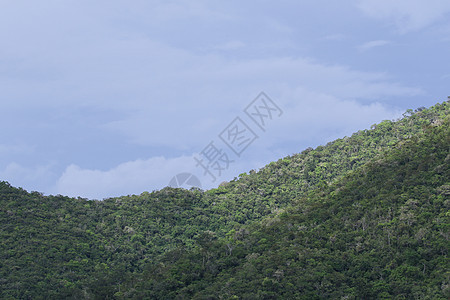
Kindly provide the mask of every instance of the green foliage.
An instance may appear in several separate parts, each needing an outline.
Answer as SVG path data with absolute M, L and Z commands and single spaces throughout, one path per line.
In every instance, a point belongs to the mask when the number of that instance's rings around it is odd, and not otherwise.
M 11 299 L 176 299 L 323 299 L 327 298 L 366 299 L 447 299 L 450 295 L 448 277 L 448 255 L 450 188 L 449 102 L 426 109 L 409 111 L 398 121 L 386 121 L 348 137 L 279 160 L 209 191 L 166 188 L 154 192 L 95 201 L 58 196 L 46 196 L 12 187 L 7 182 L 0 182 L 0 298 Z

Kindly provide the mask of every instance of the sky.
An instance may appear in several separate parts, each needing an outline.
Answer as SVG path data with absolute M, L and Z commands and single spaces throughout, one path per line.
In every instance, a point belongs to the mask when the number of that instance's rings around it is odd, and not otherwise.
M 351 134 L 381 121 L 399 118 L 405 111 L 447 100 L 450 77 L 450 0 L 398 0 L 290 1 L 142 0 L 128 1 L 44 0 L 38 1 L 0 0 L 0 179 L 30 191 L 95 199 L 134 194 L 161 189 L 170 184 L 187 188 L 194 186 L 209 189 L 279 159 Z

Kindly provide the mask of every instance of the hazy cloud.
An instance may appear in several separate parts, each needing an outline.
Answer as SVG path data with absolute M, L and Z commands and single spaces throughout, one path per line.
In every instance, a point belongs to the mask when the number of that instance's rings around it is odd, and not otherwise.
M 361 0 L 359 6 L 366 14 L 372 17 L 389 21 L 394 25 L 400 33 L 404 33 L 424 28 L 442 19 L 447 14 L 450 12 L 450 2 L 446 0 L 430 0 L 426 1 L 420 0 L 398 0 L 394 1 L 390 0 Z
M 133 193 L 138 194 L 142 192 L 162 188 L 168 184 L 171 177 L 179 173 L 178 170 L 183 170 L 192 169 L 194 165 L 194 161 L 192 157 L 182 157 L 167 159 L 163 157 L 156 157 L 144 160 L 139 160 L 126 162 L 107 170 L 83 169 L 76 165 L 69 165 L 57 182 L 56 186 L 52 192 L 54 193 L 75 196 L 81 196 L 96 199 L 101 199 L 105 197 L 124 195 Z
M 2 170 L 0 170 L 0 180 L 4 180 L 9 182 L 14 185 L 19 187 L 23 187 L 30 190 L 36 190 L 42 192 L 41 187 L 48 186 L 55 177 L 52 171 L 52 165 L 40 165 L 32 167 L 24 166 L 15 162 L 11 162 Z
M 375 41 L 370 41 L 363 44 L 359 46 L 358 47 L 359 50 L 363 51 L 370 50 L 370 49 L 386 45 L 390 43 L 389 41 L 383 40 L 373 40 Z
M 341 41 L 345 39 L 346 37 L 345 35 L 341 33 L 339 33 L 335 34 L 327 35 L 322 38 L 323 40 L 336 41 Z
M 416 1 L 411 2 L 359 1 L 342 3 L 285 1 L 279 3 L 226 1 L 122 1 L 67 1 L 45 0 L 40 2 L 4 1 L 0 13 L 0 100 L 2 105 L 0 159 L 1 178 L 17 185 L 46 192 L 95 197 L 139 192 L 162 187 L 177 173 L 194 170 L 192 155 L 200 151 L 230 123 L 259 92 L 264 91 L 286 112 L 265 133 L 258 131 L 259 137 L 222 177 L 227 181 L 238 174 L 284 156 L 369 126 L 415 105 L 429 105 L 441 94 L 448 71 L 443 62 L 447 56 L 445 41 L 449 31 L 422 32 L 418 41 L 413 31 L 441 22 L 449 7 L 443 2 L 432 0 L 427 7 Z M 405 32 L 411 32 L 413 37 L 393 35 L 386 22 Z M 375 51 L 362 51 L 389 44 L 397 47 L 384 47 L 382 57 Z M 434 54 L 426 56 L 424 46 L 432 49 Z M 205 188 L 214 185 L 203 178 Z
M 245 43 L 244 43 L 241 41 L 234 40 L 221 44 L 217 45 L 211 48 L 214 50 L 222 50 L 226 51 L 235 50 L 245 47 Z

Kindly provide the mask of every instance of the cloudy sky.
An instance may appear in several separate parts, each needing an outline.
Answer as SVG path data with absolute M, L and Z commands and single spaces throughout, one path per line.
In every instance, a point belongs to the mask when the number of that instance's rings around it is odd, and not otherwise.
M 141 0 L 129 1 L 44 0 L 38 1 L 0 0 L 0 179 L 29 190 L 97 199 L 159 189 L 167 185 L 175 175 L 186 172 L 196 176 L 204 188 L 210 188 L 252 169 L 257 169 L 272 161 L 347 135 L 383 120 L 398 118 L 406 109 L 432 105 L 447 99 L 450 76 L 450 0 L 402 0 L 290 1 Z M 258 108 L 265 127 L 257 126 L 258 116 L 244 113 L 247 107 Z M 272 101 L 256 98 L 263 91 Z M 237 155 L 232 149 L 235 145 L 244 149 Z

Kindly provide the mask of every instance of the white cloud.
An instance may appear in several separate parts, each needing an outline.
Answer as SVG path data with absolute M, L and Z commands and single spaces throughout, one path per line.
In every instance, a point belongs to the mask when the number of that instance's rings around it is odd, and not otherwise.
M 385 40 L 375 40 L 364 43 L 357 48 L 361 51 L 366 51 L 371 49 L 374 48 L 387 45 L 388 44 L 390 44 L 390 42 Z
M 179 173 L 194 170 L 195 166 L 195 162 L 191 156 L 184 156 L 180 157 L 168 159 L 162 157 L 155 157 L 144 160 L 138 160 L 126 162 L 108 170 L 85 169 L 73 164 L 68 166 L 58 181 L 52 193 L 73 196 L 80 196 L 94 199 L 131 194 L 139 194 L 145 191 L 149 191 L 162 188 L 167 185 L 172 177 Z
M 58 180 L 52 193 L 74 196 L 79 196 L 94 199 L 131 194 L 138 194 L 167 186 L 171 178 L 177 174 L 184 172 L 192 173 L 199 178 L 204 189 L 216 187 L 220 182 L 230 180 L 242 173 L 254 169 L 260 168 L 271 161 L 275 161 L 287 155 L 300 152 L 307 147 L 323 144 L 345 135 L 349 135 L 358 130 L 365 128 L 383 119 L 391 119 L 400 116 L 400 111 L 392 110 L 378 103 L 373 103 L 365 105 L 351 100 L 346 101 L 324 94 L 309 91 L 303 87 L 291 90 L 284 90 L 283 95 L 278 99 L 273 99 L 284 109 L 284 114 L 278 119 L 273 120 L 268 125 L 267 132 L 258 131 L 258 139 L 245 150 L 240 158 L 235 156 L 217 136 L 202 136 L 203 142 L 198 150 L 201 151 L 211 140 L 219 148 L 227 154 L 232 162 L 226 170 L 220 176 L 216 173 L 217 178 L 215 182 L 197 165 L 193 157 L 200 157 L 196 152 L 191 156 L 184 156 L 172 158 L 156 157 L 140 160 L 125 162 L 108 170 L 100 170 L 81 168 L 76 165 L 69 165 Z M 240 114 L 250 127 L 255 125 Z M 292 144 L 298 145 L 293 149 Z
M 210 141 L 227 153 L 233 162 L 228 169 L 214 183 L 209 176 L 204 176 L 202 169 L 196 166 L 193 157 L 199 154 L 174 158 L 155 157 L 149 159 L 126 162 L 106 171 L 81 168 L 75 165 L 69 166 L 59 180 L 55 191 L 58 193 L 91 198 L 100 198 L 134 193 L 138 194 L 146 190 L 158 189 L 166 186 L 171 178 L 178 173 L 187 172 L 195 174 L 202 182 L 203 188 L 211 188 L 217 186 L 221 181 L 230 180 L 243 172 L 262 167 L 266 164 L 287 155 L 299 152 L 309 146 L 323 144 L 345 135 L 349 135 L 358 130 L 369 127 L 380 120 L 398 118 L 402 112 L 377 103 L 362 104 L 352 100 L 343 100 L 324 93 L 310 91 L 304 87 L 297 88 L 280 90 L 281 94 L 272 99 L 284 110 L 284 114 L 279 118 L 269 122 L 267 132 L 257 131 L 259 138 L 247 148 L 241 157 L 235 156 L 219 139 L 216 135 L 203 135 L 197 143 L 198 151 L 202 150 Z M 255 125 L 241 113 L 240 115 L 250 127 Z
M 395 26 L 400 33 L 406 33 L 424 28 L 442 19 L 447 14 L 450 12 L 450 2 L 447 0 L 430 0 L 426 1 L 420 0 L 361 0 L 359 3 L 359 8 L 368 15 L 377 19 L 388 20 Z
M 397 118 L 401 115 L 401 111 L 389 108 L 379 103 L 362 104 L 352 100 L 342 100 L 323 93 L 310 91 L 305 88 L 296 88 L 292 89 L 284 89 L 279 97 L 271 97 L 284 110 L 284 114 L 279 118 L 273 120 L 268 123 L 266 132 L 259 131 L 250 120 L 242 114 L 239 115 L 258 133 L 258 139 L 245 150 L 241 157 L 236 157 L 216 135 L 208 136 L 202 136 L 203 144 L 198 143 L 198 151 L 202 150 L 211 140 L 219 148 L 228 154 L 229 159 L 233 161 L 223 173 L 215 182 L 197 166 L 193 157 L 200 157 L 196 152 L 191 156 L 184 156 L 172 158 L 156 157 L 140 160 L 125 162 L 108 170 L 99 170 L 84 168 L 74 165 L 68 166 L 58 181 L 53 191 L 60 194 L 100 199 L 106 197 L 140 193 L 147 190 L 159 189 L 167 185 L 172 177 L 185 171 L 194 174 L 201 180 L 203 188 L 208 189 L 217 186 L 220 182 L 233 179 L 241 173 L 260 168 L 271 161 L 275 161 L 280 158 L 293 153 L 297 153 L 309 146 L 324 144 L 337 138 L 349 135 L 358 130 L 369 127 L 380 120 Z

